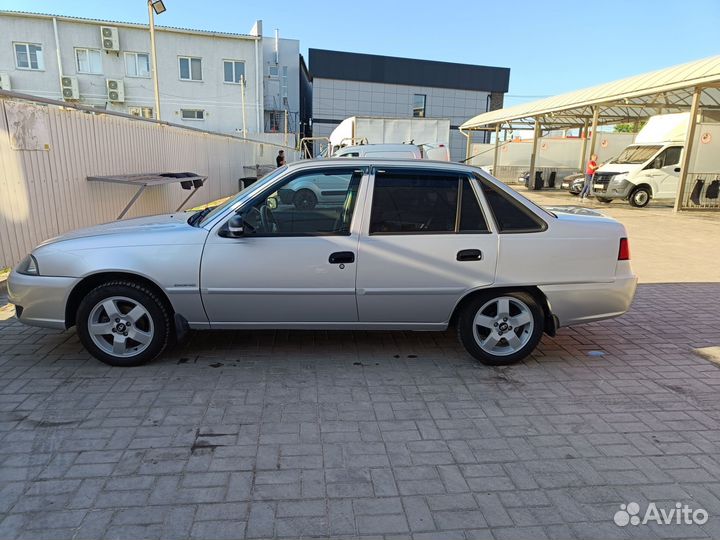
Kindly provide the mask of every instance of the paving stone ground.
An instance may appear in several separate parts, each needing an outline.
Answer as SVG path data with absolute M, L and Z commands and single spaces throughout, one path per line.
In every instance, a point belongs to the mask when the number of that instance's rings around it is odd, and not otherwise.
M 641 285 L 632 310 L 623 318 L 562 330 L 556 338 L 544 338 L 538 352 L 525 362 L 505 369 L 484 367 L 465 354 L 452 333 L 358 332 L 221 332 L 192 334 L 190 341 L 148 366 L 126 369 L 110 368 L 88 357 L 73 333 L 23 327 L 13 319 L 0 320 L 0 538 L 125 538 L 239 538 L 358 537 L 440 539 L 720 537 L 720 369 L 692 349 L 720 345 L 720 284 Z M 678 502 L 707 510 L 710 519 L 703 525 L 614 525 L 613 515 L 630 501 L 670 509 Z

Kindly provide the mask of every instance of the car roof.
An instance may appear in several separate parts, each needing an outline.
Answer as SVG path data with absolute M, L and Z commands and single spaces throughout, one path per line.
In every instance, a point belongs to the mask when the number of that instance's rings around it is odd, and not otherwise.
M 351 164 L 358 166 L 374 166 L 401 167 L 431 169 L 441 168 L 447 170 L 454 170 L 468 172 L 482 172 L 479 168 L 461 163 L 435 160 L 404 158 L 366 157 L 339 157 L 337 158 L 319 158 L 296 161 L 288 164 L 288 169 L 297 170 L 319 167 L 330 167 L 347 166 Z

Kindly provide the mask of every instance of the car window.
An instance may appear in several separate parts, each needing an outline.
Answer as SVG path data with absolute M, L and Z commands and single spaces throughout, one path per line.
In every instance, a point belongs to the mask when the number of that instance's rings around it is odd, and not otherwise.
M 484 233 L 489 232 L 486 221 L 474 191 L 470 183 L 470 179 L 465 178 L 462 183 L 461 204 L 460 203 L 461 210 L 459 228 L 459 232 L 464 233 Z
M 270 193 L 264 193 L 241 210 L 245 224 L 245 235 L 277 236 L 350 234 L 350 226 L 356 203 L 358 189 L 363 170 L 343 168 L 300 173 L 278 186 Z
M 498 188 L 481 179 L 480 184 L 482 192 L 492 213 L 498 228 L 499 232 L 539 232 L 545 230 L 547 225 L 519 202 L 515 200 L 508 194 Z
M 379 171 L 375 177 L 375 181 L 371 215 L 370 234 L 407 234 L 454 233 L 456 229 L 456 220 L 458 196 L 458 175 L 453 174 L 414 172 Z
M 680 160 L 680 156 L 682 148 L 680 147 L 669 147 L 661 155 L 662 159 L 660 167 L 664 167 L 678 164 Z

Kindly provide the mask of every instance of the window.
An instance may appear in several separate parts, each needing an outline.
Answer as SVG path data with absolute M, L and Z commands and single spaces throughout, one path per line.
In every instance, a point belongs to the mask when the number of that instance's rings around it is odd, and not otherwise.
M 245 222 L 245 235 L 282 236 L 331 235 L 349 235 L 359 185 L 364 170 L 355 168 L 340 168 L 308 172 L 293 177 L 271 193 L 266 193 L 242 212 Z
M 413 94 L 413 117 L 426 117 L 426 95 L 422 94 Z
M 150 78 L 150 59 L 149 54 L 145 53 L 126 52 L 125 55 L 126 75 L 130 77 Z
M 102 65 L 102 55 L 100 50 L 80 48 L 75 49 L 77 72 L 79 73 L 92 74 L 103 74 Z
M 456 220 L 458 201 L 458 176 L 454 174 L 410 172 L 386 172 L 380 171 L 376 174 L 369 234 L 455 233 L 456 229 Z
M 679 164 L 682 147 L 669 147 L 659 155 L 653 161 L 647 168 L 653 168 L 658 169 L 669 166 L 675 165 Z
M 224 67 L 224 82 L 229 83 L 240 84 L 245 75 L 245 66 L 244 62 L 240 61 L 228 60 L 223 61 Z
M 640 164 L 650 159 L 662 146 L 657 145 L 650 146 L 628 146 L 618 157 L 613 160 L 613 163 L 622 164 Z
M 276 65 L 270 65 L 269 70 L 269 76 L 272 78 L 277 78 L 279 74 L 279 67 Z
M 538 217 L 508 194 L 484 180 L 480 180 L 480 186 L 500 232 L 513 232 L 517 233 L 526 232 L 539 232 L 545 230 L 546 224 Z
M 459 233 L 485 233 L 489 232 L 486 221 L 476 196 L 469 179 L 465 179 L 463 183 L 460 206 L 461 210 L 459 228 Z
M 42 46 L 38 44 L 26 43 L 14 43 L 16 62 L 17 69 L 38 70 L 44 70 L 44 62 Z
M 181 109 L 181 116 L 183 120 L 205 120 L 205 111 L 197 109 Z
M 196 81 L 202 81 L 202 59 L 195 57 L 179 57 L 179 77 L 181 80 Z
M 128 113 L 133 116 L 145 118 L 154 118 L 153 109 L 152 107 L 130 106 L 128 109 Z

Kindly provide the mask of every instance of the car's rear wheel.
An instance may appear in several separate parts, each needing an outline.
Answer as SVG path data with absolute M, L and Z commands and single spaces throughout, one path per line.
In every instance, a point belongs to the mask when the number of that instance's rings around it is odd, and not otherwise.
M 639 187 L 634 190 L 629 199 L 629 201 L 632 206 L 641 208 L 647 206 L 650 201 L 651 197 L 651 193 L 649 188 L 645 187 Z
M 293 200 L 294 206 L 298 209 L 304 210 L 308 210 L 312 209 L 316 206 L 318 201 L 316 196 L 311 190 L 307 189 L 299 189 L 295 195 Z
M 77 312 L 76 321 L 79 338 L 88 351 L 95 357 L 106 364 L 123 367 L 143 364 L 157 357 L 165 348 L 169 340 L 171 327 L 169 312 L 165 304 L 153 291 L 142 285 L 128 281 L 114 281 L 99 286 L 89 292 L 80 303 Z
M 459 339 L 469 353 L 481 362 L 488 365 L 506 365 L 522 360 L 534 350 L 542 337 L 544 316 L 542 308 L 531 294 L 523 292 L 503 292 L 497 293 L 490 292 L 476 296 L 466 304 L 459 315 L 458 324 Z

